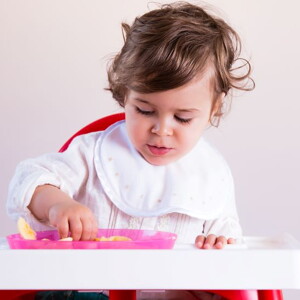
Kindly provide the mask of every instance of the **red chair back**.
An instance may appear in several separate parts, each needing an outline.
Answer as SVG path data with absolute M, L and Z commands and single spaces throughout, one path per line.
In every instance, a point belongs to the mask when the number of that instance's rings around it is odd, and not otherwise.
M 81 129 L 77 132 L 70 138 L 66 141 L 64 145 L 60 148 L 59 152 L 64 152 L 75 137 L 84 134 L 99 131 L 104 130 L 111 125 L 121 120 L 125 120 L 125 114 L 123 113 L 118 113 L 101 118 L 89 124 Z

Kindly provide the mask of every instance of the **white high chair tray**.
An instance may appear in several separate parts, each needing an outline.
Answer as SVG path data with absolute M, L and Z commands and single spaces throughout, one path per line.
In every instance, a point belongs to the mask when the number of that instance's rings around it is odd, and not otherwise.
M 300 243 L 287 233 L 276 238 L 258 237 L 245 237 L 243 244 L 235 245 L 227 245 L 224 250 L 200 250 L 189 244 L 177 244 L 173 250 L 10 250 L 4 237 L 0 239 L 0 289 L 79 289 L 83 290 L 116 289 L 300 289 Z

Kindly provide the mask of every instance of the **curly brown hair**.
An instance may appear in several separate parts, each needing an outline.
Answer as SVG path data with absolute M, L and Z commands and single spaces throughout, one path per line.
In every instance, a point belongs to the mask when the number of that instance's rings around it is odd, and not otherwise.
M 214 71 L 213 81 L 214 93 L 212 108 L 211 124 L 217 126 L 223 113 L 223 103 L 221 94 L 227 95 L 232 88 L 248 91 L 254 89 L 254 81 L 250 78 L 251 68 L 250 63 L 245 59 L 240 58 L 241 42 L 237 33 L 223 20 L 210 14 L 200 7 L 186 2 L 178 2 L 171 4 L 166 4 L 135 19 L 132 26 L 122 22 L 124 45 L 121 50 L 114 58 L 108 69 L 109 90 L 117 101 L 123 107 L 128 88 L 141 93 L 150 93 L 177 88 L 187 83 L 200 73 L 205 71 L 208 66 L 212 66 Z M 238 60 L 243 61 L 242 65 L 233 66 Z

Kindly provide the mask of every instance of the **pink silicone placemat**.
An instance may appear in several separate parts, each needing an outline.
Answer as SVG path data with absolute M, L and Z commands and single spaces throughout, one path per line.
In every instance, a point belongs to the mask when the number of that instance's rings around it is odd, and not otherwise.
M 174 233 L 158 231 L 146 230 L 124 229 L 99 229 L 97 237 L 124 236 L 130 238 L 132 241 L 58 241 L 59 237 L 58 232 L 54 230 L 48 231 L 37 231 L 37 240 L 26 240 L 21 237 L 20 234 L 14 234 L 7 236 L 8 243 L 11 249 L 169 249 L 173 248 L 177 237 Z M 41 240 L 45 238 L 50 240 Z

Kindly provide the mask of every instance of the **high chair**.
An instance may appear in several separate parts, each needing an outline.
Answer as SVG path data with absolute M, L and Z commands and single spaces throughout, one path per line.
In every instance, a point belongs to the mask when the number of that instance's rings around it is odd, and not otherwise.
M 217 294 L 222 296 L 226 299 L 231 300 L 283 300 L 282 290 L 221 290 L 215 289 L 217 290 L 205 290 L 205 291 Z M 62 152 L 66 150 L 71 142 L 76 136 L 92 132 L 103 130 L 114 123 L 121 120 L 125 118 L 125 113 L 117 113 L 119 114 L 110 115 L 95 121 L 88 125 L 83 128 L 77 132 L 63 145 L 59 151 Z M 0 300 L 7 300 L 20 299 L 27 300 L 34 299 L 35 291 L 31 290 L 0 290 Z M 136 290 L 125 290 L 121 289 L 119 290 L 110 290 L 110 300 L 136 300 Z M 98 288 L 106 288 L 105 286 L 101 287 Z

